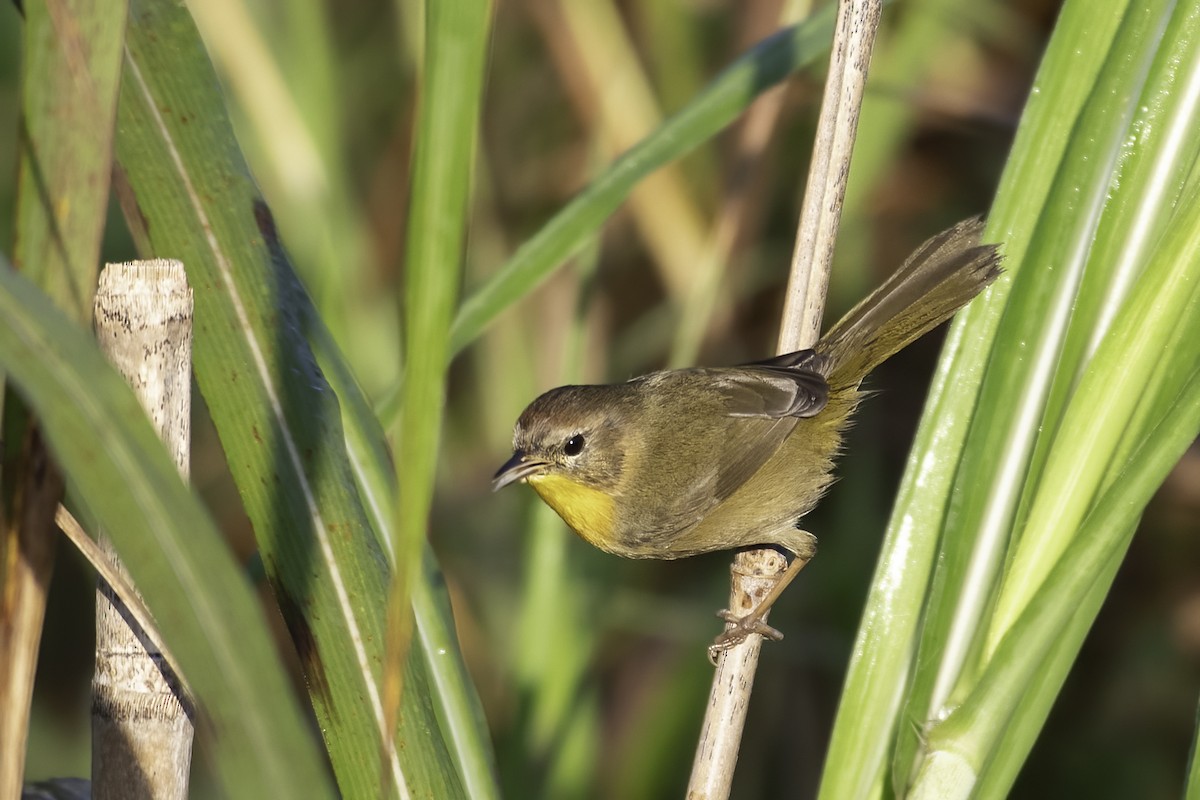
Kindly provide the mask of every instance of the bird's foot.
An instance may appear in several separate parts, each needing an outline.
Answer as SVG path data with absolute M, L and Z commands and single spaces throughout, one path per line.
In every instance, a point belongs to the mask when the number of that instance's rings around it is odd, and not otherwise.
M 741 617 L 726 608 L 718 612 L 716 615 L 732 625 L 714 639 L 708 650 L 709 660 L 715 663 L 718 654 L 739 645 L 751 635 L 756 634 L 773 641 L 783 640 L 783 634 L 765 622 L 763 617 L 770 606 L 766 609 L 760 607 Z

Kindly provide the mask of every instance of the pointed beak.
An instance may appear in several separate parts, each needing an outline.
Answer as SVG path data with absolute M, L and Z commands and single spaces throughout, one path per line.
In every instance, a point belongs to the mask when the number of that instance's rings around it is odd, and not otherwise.
M 549 466 L 549 462 L 530 458 L 524 453 L 518 450 L 513 455 L 496 473 L 492 482 L 492 491 L 497 491 L 510 484 L 521 481 L 544 470 Z

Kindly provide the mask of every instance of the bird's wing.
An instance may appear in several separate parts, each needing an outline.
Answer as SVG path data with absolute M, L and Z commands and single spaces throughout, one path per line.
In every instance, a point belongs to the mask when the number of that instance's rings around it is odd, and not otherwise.
M 726 412 L 729 416 L 777 419 L 783 417 L 813 417 L 823 409 L 828 399 L 829 387 L 823 375 L 807 364 L 794 364 L 787 360 L 794 359 L 798 354 L 792 353 L 772 360 L 731 368 L 702 370 L 708 374 L 713 385 L 723 390 L 726 398 Z
M 716 467 L 716 478 L 711 490 L 717 503 L 731 495 L 771 457 L 791 432 L 797 419 L 814 416 L 824 408 L 828 399 L 829 388 L 823 377 L 811 368 L 781 364 L 781 359 L 794 358 L 796 353 L 772 361 L 732 368 L 707 370 L 714 385 L 724 391 L 724 413 L 739 419 L 731 426 Z
M 725 368 L 703 368 L 655 373 L 630 381 L 648 389 L 648 397 L 670 397 L 677 412 L 672 420 L 680 423 L 643 432 L 652 450 L 656 439 L 669 437 L 677 460 L 670 472 L 674 479 L 670 488 L 643 499 L 657 511 L 652 517 L 639 517 L 640 534 L 651 541 L 693 527 L 751 478 L 774 455 L 801 418 L 818 414 L 828 401 L 829 388 L 820 372 L 822 360 L 808 350 L 757 363 Z M 709 427 L 688 425 L 689 420 L 710 415 L 725 416 L 724 424 Z M 676 383 L 669 392 L 663 390 L 666 383 Z

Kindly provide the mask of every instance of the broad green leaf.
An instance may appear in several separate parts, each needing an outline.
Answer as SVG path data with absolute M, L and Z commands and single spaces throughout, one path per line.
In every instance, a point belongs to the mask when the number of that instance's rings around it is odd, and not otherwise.
M 486 798 L 496 795 L 494 757 L 480 701 L 460 653 L 450 605 L 441 574 L 428 546 L 422 553 L 422 576 L 412 584 L 412 602 L 417 642 L 413 656 L 422 658 L 431 688 L 430 697 L 448 747 L 457 764 L 467 797 Z M 375 533 L 390 562 L 394 562 L 390 532 L 396 518 L 397 483 L 384 432 L 328 332 L 323 328 L 311 331 L 309 337 L 323 372 L 341 401 L 348 456 L 356 484 Z
M 1197 157 L 1197 67 L 1196 6 L 1176 5 L 1169 22 L 1141 46 L 1157 52 L 1130 128 L 1129 151 L 1119 164 L 1071 323 L 1083 327 L 1079 340 L 1108 334 L 1107 318 L 1120 308 L 1131 285 L 1136 288 L 1151 278 L 1141 273 L 1163 227 L 1196 224 L 1172 219 L 1172 206 Z M 1073 488 L 1063 484 L 1064 470 L 1087 472 L 1089 460 L 1078 449 L 1116 433 L 1120 442 L 1106 463 L 1100 487 L 1110 487 L 1117 470 L 1160 420 L 1182 380 L 1195 364 L 1197 331 L 1176 321 L 1194 321 L 1194 311 L 1175 316 L 1160 310 L 1144 323 L 1124 333 L 1125 347 L 1117 356 L 1122 376 L 1136 349 L 1157 337 L 1152 377 L 1135 385 L 1139 402 L 1134 412 L 1105 427 L 1099 414 L 1085 411 L 1084 438 L 1069 435 L 1069 419 L 1059 426 L 1057 412 L 1048 417 L 1043 429 L 1057 432 L 1044 460 L 1033 465 L 1025 492 L 1032 512 L 1050 496 L 1075 502 L 1100 488 L 1078 483 Z M 1071 601 L 1074 612 L 1037 668 L 1038 679 L 1021 692 L 1003 725 L 1000 741 L 981 774 L 983 796 L 1004 797 L 1038 736 L 1056 696 L 1112 583 L 1125 549 L 1121 545 L 1098 572 L 1091 588 Z M 1077 377 L 1080 363 L 1093 370 L 1096 364 L 1078 360 L 1079 344 L 1071 354 L 1069 335 L 1057 379 L 1071 388 L 1062 398 L 1077 406 L 1100 398 Z M 1052 534 L 1027 527 L 1038 522 L 1026 512 L 1019 521 L 1033 540 L 1052 541 L 1061 533 L 1080 536 L 1066 517 L 1054 521 Z M 1029 585 L 1031 571 L 1017 571 L 1015 563 L 1009 566 L 1009 585 Z M 1187 254 L 1177 251 L 1166 259 L 1186 267 Z M 1140 58 L 1127 48 L 1117 56 L 1123 59 Z M 1119 380 L 1103 390 L 1111 400 Z M 1182 299 L 1176 296 L 1163 298 L 1166 304 Z M 1021 653 L 1033 655 L 1032 643 Z M 1164 344 L 1163 326 L 1171 332 Z M 1100 285 L 1089 291 L 1088 280 Z M 1156 260 L 1160 272 L 1166 262 Z
M 936 794 L 964 779 L 982 796 L 1004 796 L 1029 750 L 1119 564 L 1124 547 L 1116 547 L 1064 604 L 1073 612 L 1056 630 L 1049 652 L 1025 641 L 1018 651 L 1036 661 L 1037 682 L 1029 682 L 966 726 L 943 728 L 935 720 L 966 702 L 978 702 L 976 675 L 1016 666 L 991 662 L 983 645 L 1001 566 L 1005 582 L 1033 592 L 1077 530 L 1098 492 L 1111 489 L 1115 473 L 1162 417 L 1196 359 L 1194 338 L 1177 325 L 1190 298 L 1190 249 L 1177 242 L 1193 223 L 1177 221 L 1175 251 L 1154 261 L 1160 280 L 1170 264 L 1178 287 L 1157 292 L 1158 302 L 1148 305 L 1150 273 L 1135 280 L 1164 227 L 1200 147 L 1192 136 L 1196 104 L 1190 90 L 1196 37 L 1186 32 L 1194 7 L 1167 3 L 1131 5 L 1124 17 L 1097 18 L 1094 4 L 1067 4 L 1037 82 L 992 218 L 989 235 L 1011 229 L 1007 267 L 1017 273 L 986 373 L 961 463 L 949 462 L 957 472 L 932 593 L 922 610 L 919 586 L 909 596 L 913 603 L 898 610 L 902 620 L 925 614 L 917 657 L 879 641 L 898 679 L 916 673 L 909 684 L 879 682 L 906 699 L 893 766 L 896 790 L 902 792 L 926 740 L 921 727 L 934 726 L 938 747 L 923 764 L 917 796 Z M 1026 519 L 1061 538 L 1019 573 L 1020 560 L 1002 560 L 1013 530 Z M 869 738 L 871 722 L 896 724 L 868 707 L 845 724 Z M 1107 344 L 1110 371 L 1104 378 L 1081 378 L 1103 367 L 1096 344 L 1107 333 L 1121 345 Z M 1126 320 L 1142 315 L 1119 336 L 1106 331 L 1114 316 Z M 1127 370 L 1138 358 L 1137 348 L 1151 348 L 1158 358 L 1143 358 L 1143 372 Z M 1024 174 L 1016 168 L 1040 161 L 1040 174 Z M 1047 512 L 1052 502 L 1066 503 L 1074 512 Z M 1060 167 L 1044 160 L 1047 153 L 1065 154 Z M 1044 108 L 1044 93 L 1057 93 L 1060 102 Z M 1056 53 L 1078 62 L 1073 69 L 1055 61 Z M 1044 542 L 1043 533 L 1029 527 L 1023 535 Z M 878 664 L 879 653 L 867 648 L 862 658 Z M 1142 309 L 1125 300 L 1132 285 Z M 1105 454 L 1088 456 L 1085 449 L 1103 444 Z M 1117 32 L 1102 29 L 1118 18 Z M 887 734 L 872 741 L 887 748 Z M 1137 389 L 1117 387 L 1127 378 Z M 1120 532 L 1126 542 L 1133 522 Z
M 409 666 L 396 746 L 382 766 L 378 758 L 385 731 L 381 689 L 388 563 L 356 487 L 356 475 L 347 456 L 340 402 L 322 373 L 307 340 L 311 336 L 326 362 L 337 357 L 278 241 L 269 210 L 262 201 L 235 144 L 211 68 L 185 8 L 162 0 L 137 0 L 132 8 L 117 141 L 123 208 L 142 253 L 179 258 L 185 263 L 196 295 L 195 371 L 255 532 L 282 613 L 295 641 L 342 794 L 346 796 L 375 796 L 383 775 L 399 795 L 459 796 L 463 791 L 431 704 L 427 654 L 414 652 Z
M 90 321 L 109 193 L 114 122 L 128 0 L 106 0 L 96 3 L 36 0 L 26 7 L 22 101 L 23 136 L 19 153 L 18 207 L 15 263 L 74 320 Z
M 1092 241 L 1112 182 L 1112 173 L 1125 147 L 1128 128 L 1154 48 L 1146 46 L 1162 17 L 1164 2 L 1130 4 L 1088 100 L 1075 123 L 1071 139 L 1040 214 L 1024 218 L 1032 233 L 998 330 L 976 414 L 956 479 L 956 500 L 946 530 L 977 531 L 978 545 L 968 553 L 956 548 L 956 560 L 969 555 L 970 567 L 959 574 L 965 579 L 947 599 L 959 601 L 944 632 L 955 646 L 958 664 L 944 658 L 926 715 L 936 714 L 963 673 L 968 683 L 978 661 L 978 620 L 988 609 L 1007 551 L 1020 533 L 1013 528 L 1035 445 L 1040 435 L 1051 435 L 1056 421 L 1045 417 L 1047 398 L 1056 373 L 1067 330 L 1078 317 L 1073 313 Z M 940 634 L 936 626 L 927 628 L 926 639 L 933 643 Z
M 1086 595 L 1097 580 L 1113 578 L 1112 561 L 1123 554 L 1141 511 L 1200 431 L 1200 371 L 1196 371 L 1180 390 L 1175 403 L 1137 451 L 1106 493 L 1091 510 L 1067 549 L 1005 637 L 968 700 L 932 731 L 929 746 L 932 751 L 950 752 L 977 771 L 981 763 L 972 759 L 985 755 L 994 731 L 1004 725 L 1021 696 L 1037 681 L 1044 654 L 1051 650 L 1078 609 L 1077 599 Z M 984 796 L 1005 797 L 1011 785 L 981 786 Z
M 1159 192 L 1168 195 L 1159 207 L 1160 224 L 1148 217 L 1137 220 L 1110 217 L 1099 220 L 1111 226 L 1106 237 L 1128 241 L 1142 235 L 1142 252 L 1132 249 L 1124 275 L 1114 275 L 1116 268 L 1099 262 L 1101 274 L 1110 278 L 1118 295 L 1107 305 L 1118 308 L 1126 321 L 1137 307 L 1143 308 L 1139 323 L 1096 332 L 1094 323 L 1103 321 L 1098 297 L 1090 308 L 1077 299 L 1071 323 L 1092 336 L 1103 335 L 1109 361 L 1059 362 L 1058 367 L 1075 386 L 1058 425 L 1057 414 L 1042 425 L 1042 438 L 1054 438 L 1041 473 L 1031 473 L 1036 489 L 992 616 L 988 648 L 999 640 L 1067 545 L 1090 506 L 1139 402 L 1144 401 L 1151 374 L 1163 359 L 1189 358 L 1188 349 L 1166 350 L 1187 303 L 1189 282 L 1196 279 L 1195 253 L 1177 239 L 1190 225 L 1200 226 L 1200 197 L 1186 198 L 1173 219 L 1170 210 L 1193 166 L 1200 135 L 1192 134 L 1200 120 L 1200 15 L 1193 11 L 1191 29 L 1173 26 L 1160 51 L 1158 32 L 1172 15 L 1172 3 L 1145 4 L 1145 30 L 1130 24 L 1117 39 L 1121 54 L 1115 61 L 1144 76 L 1147 64 L 1159 53 L 1158 83 L 1148 93 L 1159 98 L 1168 91 L 1187 99 L 1174 121 L 1144 115 L 1128 127 L 1115 125 L 1114 137 L 1137 142 L 1122 149 L 1164 155 L 1167 163 L 1156 177 Z M 1097 89 L 1103 105 L 1149 108 L 1139 100 L 1140 89 L 1111 101 L 1114 89 L 1102 82 Z M 1146 261 L 1145 250 L 1154 243 L 1169 219 L 1167 258 L 1159 252 L 1142 271 L 1136 267 Z M 1112 189 L 1092 191 L 1102 202 L 1131 191 L 1118 174 Z M 1122 347 L 1114 352 L 1111 340 L 1120 331 Z M 1121 289 L 1129 293 L 1129 299 L 1122 303 Z M 1168 73 L 1166 82 L 1161 74 L 1164 64 Z M 1084 130 L 1104 129 L 1100 123 Z M 1104 378 L 1094 378 L 1106 366 Z M 1158 281 L 1175 281 L 1162 287 Z
M 21 31 L 23 41 L 17 167 L 14 261 L 73 321 L 89 320 L 109 195 L 116 102 L 127 0 L 106 0 L 92 3 L 67 0 L 28 3 Z M 0 794 L 15 793 L 26 751 L 38 650 L 43 631 L 46 593 L 54 568 L 56 539 L 51 518 L 64 490 L 61 475 L 48 461 L 44 438 L 28 435 L 35 422 L 25 405 L 14 400 L 0 368 L 0 529 L 0 548 L 10 555 L 0 565 L 0 654 L 0 703 L 7 709 L 0 723 L 0 737 L 7 755 L 0 767 Z
M 953 482 L 997 326 L 1004 309 L 1008 285 L 1019 270 L 1030 238 L 1025 222 L 1040 213 L 1077 118 L 1117 28 L 1125 2 L 1107 3 L 1102 12 L 1076 3 L 1065 7 L 1034 83 L 984 239 L 1003 243 L 1006 274 L 987 294 L 958 315 L 947 339 L 888 528 L 853 652 L 823 772 L 821 798 L 868 797 L 893 780 L 885 759 L 894 758 L 899 782 L 905 784 L 907 767 L 919 742 L 916 720 L 922 718 L 934 676 L 935 654 L 916 660 L 922 619 L 939 612 L 939 597 L 946 594 L 945 577 L 929 593 Z M 973 547 L 973 531 L 957 530 L 945 546 Z M 917 667 L 925 672 L 921 683 L 909 688 Z M 922 710 L 901 712 L 906 703 Z M 931 647 L 942 647 L 945 639 L 935 639 Z
M 1085 366 L 1140 273 L 1152 248 L 1172 217 L 1172 212 L 1200 150 L 1200 136 L 1192 135 L 1196 125 L 1196 77 L 1199 41 L 1194 30 L 1164 34 L 1171 44 L 1159 47 L 1129 127 L 1129 135 L 1115 171 L 1114 184 L 1119 189 L 1110 193 L 1092 245 L 1070 328 L 1064 343 L 1059 370 L 1049 396 L 1045 417 L 1057 421 Z M 1040 472 L 1054 437 L 1044 436 L 1040 438 L 1030 465 L 1034 473 Z M 1179 6 L 1169 28 L 1196 23 L 1195 7 L 1189 15 L 1186 6 Z M 1021 502 L 1025 507 L 1032 498 L 1027 496 Z M 1027 508 L 1017 514 L 1020 522 Z
M 187 488 L 131 390 L 105 360 L 89 334 L 69 321 L 48 299 L 6 265 L 0 263 L 0 363 L 36 413 L 74 496 L 81 499 L 107 532 L 144 597 L 197 700 L 226 793 L 232 797 L 332 797 L 334 792 L 321 766 L 322 758 L 288 685 L 288 680 L 254 593 L 199 500 Z
M 944 548 L 924 622 L 913 687 L 904 713 L 916 723 L 902 732 L 894 769 L 902 777 L 920 745 L 920 728 L 937 717 L 957 686 L 969 686 L 979 658 L 981 620 L 990 610 L 1009 546 L 1034 444 L 1045 425 L 1044 409 L 1094 233 L 1127 132 L 1127 127 L 1153 50 L 1140 49 L 1137 57 L 1126 57 L 1127 49 L 1153 32 L 1162 5 L 1131 4 L 1115 34 L 1088 19 L 1083 27 L 1093 35 L 1080 53 L 1107 55 L 1098 70 L 1079 69 L 1095 76 L 1092 86 L 1078 83 L 1070 66 L 1055 64 L 1047 79 L 1054 84 L 1066 77 L 1068 86 L 1089 92 L 1076 118 L 1059 118 L 1062 125 L 1070 124 L 1070 138 L 1041 207 L 1019 205 L 1022 187 L 1004 182 L 997 203 L 1013 204 L 1006 221 L 1022 241 L 1006 263 L 1016 273 L 1004 312 L 998 326 L 971 426 L 957 469 L 943 535 Z M 993 222 L 988 235 L 1000 233 Z M 1042 146 L 1030 139 L 1028 147 Z M 1094 6 L 1086 15 L 1096 17 Z

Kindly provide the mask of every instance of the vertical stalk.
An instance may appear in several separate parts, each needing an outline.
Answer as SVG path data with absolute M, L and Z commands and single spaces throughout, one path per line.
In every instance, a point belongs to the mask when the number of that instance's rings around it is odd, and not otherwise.
M 0 716 L 0 797 L 17 797 L 20 793 L 23 781 L 33 684 L 45 612 L 47 591 L 53 570 L 56 537 L 52 535 L 51 519 L 65 488 L 62 475 L 54 464 L 40 430 L 28 417 L 19 457 L 12 461 L 15 485 L 11 498 L 0 498 L 0 520 L 4 524 L 0 536 L 0 708 L 6 710 Z
M 778 348 L 781 354 L 809 346 L 818 340 L 832 256 L 869 62 L 882 8 L 881 0 L 841 0 L 805 199 L 800 218 Z M 742 644 L 720 653 L 687 793 L 692 800 L 726 798 L 729 793 L 763 637 L 752 634 Z M 758 605 L 783 573 L 787 561 L 775 550 L 765 549 L 739 553 L 734 559 L 729 608 L 736 613 L 747 613 Z
M 132 620 L 132 615 L 107 582 L 101 580 L 97 590 L 96 623 L 96 667 L 93 683 L 92 797 L 99 798 L 187 798 L 193 734 L 192 713 L 177 679 L 154 640 Z M 95 302 L 95 329 L 102 351 L 130 384 L 183 476 L 187 477 L 190 446 L 191 347 L 192 296 L 181 262 L 157 260 L 108 265 L 101 275 Z M 103 535 L 100 546 L 123 573 L 112 543 Z

